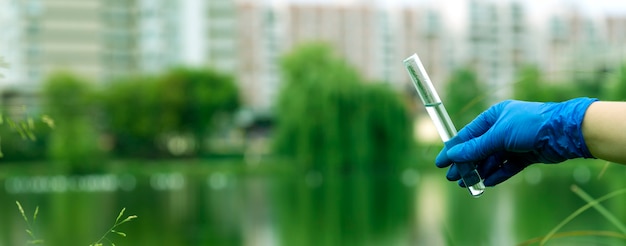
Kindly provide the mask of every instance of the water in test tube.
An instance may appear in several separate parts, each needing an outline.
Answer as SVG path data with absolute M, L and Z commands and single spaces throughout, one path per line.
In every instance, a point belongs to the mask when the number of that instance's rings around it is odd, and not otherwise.
M 445 143 L 458 133 L 452 122 L 430 79 L 416 53 L 412 55 L 403 61 L 403 62 L 420 97 L 443 142 Z M 475 163 L 455 163 L 464 183 L 472 196 L 477 197 L 483 194 L 485 187 L 481 178 L 477 171 Z

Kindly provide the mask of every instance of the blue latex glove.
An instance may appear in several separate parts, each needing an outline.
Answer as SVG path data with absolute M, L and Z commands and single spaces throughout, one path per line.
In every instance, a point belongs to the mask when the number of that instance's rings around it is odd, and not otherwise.
M 559 103 L 544 103 L 509 100 L 494 105 L 486 111 L 482 113 L 447 143 L 436 159 L 436 165 L 441 168 L 450 166 L 446 176 L 449 181 L 458 181 L 460 185 L 464 186 L 458 171 L 453 163 L 470 162 L 477 162 L 477 170 L 483 179 L 486 186 L 494 186 L 508 179 L 530 165 L 536 163 L 556 163 L 575 158 L 594 158 L 588 150 L 582 134 L 581 125 L 587 108 L 598 99 L 584 98 L 579 98 Z

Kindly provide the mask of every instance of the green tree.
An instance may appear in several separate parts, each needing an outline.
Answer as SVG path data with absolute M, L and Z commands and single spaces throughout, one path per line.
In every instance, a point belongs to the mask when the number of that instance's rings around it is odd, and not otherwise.
M 582 96 L 591 97 L 600 97 L 602 93 L 603 86 L 603 82 L 607 81 L 608 74 L 607 69 L 602 67 L 598 67 L 590 71 L 576 72 L 572 74 L 572 80 L 574 87 L 573 93 L 572 97 L 578 97 Z
M 98 145 L 99 134 L 97 132 L 93 114 L 94 110 L 93 105 L 94 92 L 88 82 L 66 72 L 60 72 L 52 75 L 45 83 L 43 90 L 44 111 L 54 119 L 56 125 L 50 136 L 49 151 L 50 156 L 58 165 L 59 169 L 71 172 L 91 172 L 97 170 L 97 165 L 101 163 L 103 155 Z
M 215 126 L 215 119 L 224 112 L 228 116 L 239 107 L 238 90 L 231 76 L 219 73 L 214 70 L 177 68 L 160 77 L 140 77 L 127 78 L 113 83 L 104 96 L 104 108 L 109 120 L 109 130 L 116 140 L 116 152 L 121 155 L 130 156 L 157 157 L 167 155 L 167 149 L 160 142 L 167 141 L 166 136 L 190 134 L 194 138 L 197 148 L 200 153 L 205 150 L 203 144 L 206 137 L 210 135 Z
M 454 124 L 459 129 L 467 124 L 488 107 L 487 100 L 490 95 L 485 85 L 478 81 L 476 73 L 474 71 L 467 68 L 462 68 L 454 71 L 445 87 L 445 97 L 443 100 Z
M 572 74 L 570 80 L 562 82 L 556 81 L 548 81 L 544 80 L 539 68 L 534 65 L 529 65 L 521 69 L 517 75 L 517 79 L 513 87 L 514 91 L 514 99 L 530 101 L 553 102 L 558 102 L 568 100 L 577 97 L 585 96 L 592 97 L 600 95 L 598 86 L 601 85 L 589 75 L 576 74 Z M 602 75 L 599 72 L 597 76 Z
M 32 107 L 33 101 L 32 96 L 20 91 L 12 89 L 5 89 L 0 94 L 0 134 L 0 156 L 2 160 L 14 162 L 19 161 L 24 161 L 43 160 L 46 156 L 46 149 L 47 141 L 53 122 L 50 117 L 45 115 L 36 118 L 36 107 Z
M 537 66 L 531 65 L 527 65 L 521 69 L 517 74 L 517 78 L 513 86 L 513 99 L 528 101 L 550 101 L 551 99 L 547 90 L 548 86 L 547 84 L 548 82 L 543 79 L 541 72 Z
M 295 49 L 282 59 L 283 85 L 277 105 L 277 124 L 275 129 L 274 148 L 276 152 L 293 160 L 298 170 L 295 185 L 289 185 L 287 193 L 293 196 L 286 198 L 281 209 L 285 227 L 291 233 L 283 233 L 285 245 L 356 245 L 363 244 L 406 223 L 409 207 L 407 190 L 400 182 L 398 175 L 405 168 L 412 147 L 410 118 L 400 96 L 381 83 L 365 83 L 355 70 L 335 55 L 329 47 L 322 44 L 308 44 Z
M 609 75 L 608 80 L 604 89 L 603 96 L 606 100 L 622 101 L 626 100 L 626 63 L 620 66 L 613 72 Z
M 164 111 L 162 121 L 167 130 L 176 132 L 191 133 L 194 138 L 197 148 L 201 153 L 205 150 L 204 141 L 211 133 L 209 129 L 215 129 L 218 118 L 221 114 L 231 115 L 239 106 L 239 102 L 238 89 L 235 84 L 233 77 L 213 70 L 203 69 L 197 69 L 179 68 L 172 71 L 165 75 L 159 84 L 159 90 L 163 99 L 161 107 Z
M 104 93 L 102 106 L 106 115 L 108 131 L 114 139 L 114 150 L 116 154 L 123 156 L 150 157 L 156 157 L 161 154 L 155 143 L 157 137 L 161 130 L 161 125 L 158 118 L 161 109 L 159 106 L 159 95 L 155 78 L 138 76 L 136 77 L 127 78 L 114 82 Z

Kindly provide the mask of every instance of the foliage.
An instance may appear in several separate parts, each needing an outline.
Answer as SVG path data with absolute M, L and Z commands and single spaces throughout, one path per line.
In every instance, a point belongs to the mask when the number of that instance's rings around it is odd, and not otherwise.
M 210 134 L 209 128 L 215 126 L 214 121 L 217 115 L 224 113 L 231 113 L 238 108 L 238 91 L 232 77 L 210 70 L 201 70 L 180 68 L 171 71 L 159 78 L 143 77 L 128 78 L 114 83 L 105 94 L 103 106 L 105 113 L 109 120 L 109 130 L 117 140 L 116 151 L 122 155 L 137 155 L 147 157 L 156 157 L 164 154 L 164 149 L 157 144 L 158 140 L 169 134 L 191 134 L 194 138 L 198 150 L 203 151 L 202 141 Z
M 117 81 L 109 88 L 104 92 L 102 105 L 106 117 L 108 130 L 115 139 L 115 144 L 114 151 L 118 154 L 124 156 L 138 156 L 145 157 L 159 152 L 155 144 L 155 139 L 161 130 L 158 118 L 160 108 L 158 104 L 159 98 L 156 86 L 156 79 L 147 77 L 134 77 Z
M 554 81 L 548 81 L 544 79 L 541 70 L 537 67 L 533 65 L 529 65 L 520 70 L 520 71 L 517 75 L 517 79 L 513 87 L 513 98 L 518 100 L 548 102 L 556 102 L 565 101 L 577 97 L 591 97 L 598 96 L 598 93 L 594 92 L 599 85 L 599 81 L 592 80 L 592 78 L 588 76 L 583 76 L 579 74 L 571 74 L 571 81 L 566 82 Z
M 453 72 L 445 87 L 445 99 L 443 100 L 454 124 L 459 129 L 466 125 L 479 114 L 487 108 L 487 101 L 489 94 L 486 86 L 478 80 L 475 72 L 467 68 L 460 68 Z
M 513 99 L 519 100 L 530 101 L 550 101 L 550 93 L 546 90 L 548 86 L 546 81 L 542 78 L 541 70 L 536 66 L 528 65 L 519 70 L 517 78 L 513 86 Z
M 25 120 L 15 121 L 8 117 L 4 117 L 0 116 L 0 124 L 0 157 L 5 161 L 28 161 L 45 159 L 46 155 L 46 146 L 51 130 L 52 130 L 50 122 L 52 122 L 50 118 L 44 115 L 40 120 L 29 118 Z M 46 121 L 47 118 L 51 121 Z
M 44 112 L 54 119 L 56 123 L 55 130 L 51 132 L 48 148 L 50 157 L 57 163 L 57 167 L 63 170 L 76 173 L 96 171 L 97 165 L 101 161 L 102 153 L 98 145 L 98 134 L 92 113 L 94 108 L 92 99 L 94 94 L 93 90 L 87 82 L 69 73 L 61 72 L 53 74 L 45 83 L 42 94 L 43 98 Z
M 53 128 L 53 121 L 49 116 L 45 115 L 36 119 L 26 113 L 26 106 L 22 105 L 12 105 L 11 100 L 19 94 L 12 90 L 3 90 L 1 96 L 0 125 L 4 125 L 0 129 L 0 158 L 4 158 L 4 161 L 41 159 L 44 157 L 43 144 L 46 141 L 41 139 L 48 135 L 48 127 L 42 127 L 43 124 Z M 9 64 L 0 55 L 0 68 L 8 68 Z M 5 77 L 0 72 L 0 78 Z M 12 116 L 18 116 L 16 119 Z
M 531 239 L 521 243 L 518 245 L 530 245 L 539 241 L 539 245 L 544 245 L 549 239 L 560 237 L 595 236 L 610 237 L 622 239 L 626 239 L 626 226 L 613 214 L 599 203 L 601 202 L 619 195 L 626 193 L 626 189 L 621 189 L 615 190 L 599 198 L 595 199 L 588 194 L 581 188 L 575 185 L 572 185 L 571 190 L 587 203 L 586 204 L 577 209 L 564 219 L 549 232 L 545 236 Z M 585 211 L 593 207 L 614 226 L 618 229 L 619 232 L 607 231 L 576 231 L 561 233 L 556 233 L 562 228 Z
M 102 240 L 106 240 L 111 243 L 112 246 L 116 245 L 108 239 L 107 236 L 112 233 L 116 234 L 123 237 L 127 237 L 126 233 L 116 230 L 116 228 L 123 224 L 132 221 L 138 217 L 134 215 L 129 216 L 122 220 L 126 208 L 123 208 L 118 215 L 113 226 L 105 232 L 103 236 L 89 246 L 103 246 Z M 26 215 L 24 210 L 20 202 L 16 200 L 16 204 L 21 215 L 27 225 L 27 229 L 24 229 L 31 239 L 26 244 L 35 244 L 37 245 L 44 244 L 44 240 L 39 238 L 35 233 L 33 226 Z M 35 210 L 31 219 L 33 224 L 35 223 L 38 215 L 39 209 L 38 205 Z
M 16 201 L 16 204 L 21 215 L 27 225 L 26 233 L 28 234 L 31 239 L 26 243 L 28 244 L 43 244 L 44 240 L 38 238 L 33 228 L 26 215 L 22 206 L 19 202 L 20 201 Z M 38 215 L 39 207 L 37 206 L 35 210 L 31 219 L 33 223 L 35 223 Z
M 299 230 L 293 233 L 286 233 L 285 244 L 337 245 L 346 244 L 361 244 L 367 241 L 361 236 L 388 232 L 406 221 L 409 211 L 406 190 L 399 181 L 398 175 L 405 167 L 412 146 L 410 120 L 407 111 L 399 96 L 382 83 L 367 83 L 343 60 L 335 56 L 331 49 L 322 44 L 308 44 L 297 48 L 282 59 L 284 84 L 277 105 L 277 122 L 274 138 L 274 149 L 277 153 L 292 158 L 300 171 L 303 182 L 289 187 L 287 194 L 294 194 L 284 202 L 283 216 L 286 224 L 297 222 Z M 371 177 L 376 179 L 372 182 L 364 182 Z
M 114 224 L 99 240 L 92 244 L 89 245 L 92 246 L 101 246 L 104 244 L 100 243 L 104 240 L 111 241 L 106 237 L 111 233 L 113 233 L 123 237 L 127 237 L 126 233 L 119 231 L 116 230 L 116 228 L 125 223 L 137 218 L 137 216 L 135 215 L 128 216 L 128 217 L 122 220 L 121 219 L 126 209 L 124 207 L 120 212 L 116 219 Z M 111 242 L 111 245 L 116 245 Z
M 194 137 L 200 151 L 204 150 L 203 146 L 204 140 L 208 134 L 208 128 L 215 125 L 216 116 L 221 113 L 232 113 L 239 107 L 238 90 L 232 77 L 212 70 L 203 70 L 185 69 L 181 68 L 173 70 L 167 74 L 159 85 L 162 99 L 162 109 L 164 110 L 163 121 L 166 128 L 165 131 L 171 131 L 181 133 L 191 133 Z
M 570 86 L 573 84 L 575 89 L 575 94 L 571 97 L 581 97 L 581 96 L 598 98 L 602 97 L 603 82 L 606 82 L 609 74 L 607 69 L 603 68 L 597 68 L 593 70 L 586 72 L 574 72 L 572 75 L 572 80 Z
M 604 90 L 604 95 L 607 101 L 608 100 L 622 101 L 626 100 L 626 63 L 620 66 L 612 73 L 610 75 L 607 82 L 607 85 Z

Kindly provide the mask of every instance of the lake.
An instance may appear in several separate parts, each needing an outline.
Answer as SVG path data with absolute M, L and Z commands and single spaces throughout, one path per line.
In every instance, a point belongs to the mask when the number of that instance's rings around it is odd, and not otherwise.
M 594 198 L 625 188 L 626 167 L 613 164 L 606 167 L 602 161 L 576 160 L 559 165 L 533 165 L 514 178 L 494 188 L 488 188 L 481 198 L 473 198 L 463 189 L 445 180 L 445 172 L 426 165 L 407 169 L 397 174 L 380 174 L 338 173 L 331 177 L 315 171 L 298 172 L 288 163 L 250 165 L 236 162 L 184 161 L 149 163 L 138 161 L 111 164 L 106 173 L 86 175 L 64 175 L 47 170 L 44 165 L 6 165 L 0 168 L 0 245 L 25 245 L 31 238 L 25 230 L 29 228 L 14 202 L 20 201 L 36 239 L 43 239 L 46 245 L 88 245 L 98 240 L 114 223 L 121 209 L 126 208 L 123 218 L 133 214 L 139 217 L 115 229 L 127 235 L 108 234 L 102 243 L 120 245 L 515 245 L 547 234 L 568 216 L 588 203 L 570 189 L 574 184 Z M 562 227 L 548 244 L 586 245 L 595 244 L 611 245 L 626 243 L 620 235 L 619 223 L 626 223 L 626 195 L 620 194 L 600 203 L 618 222 L 611 222 L 594 208 L 586 210 Z M 38 216 L 33 221 L 33 213 L 38 205 Z

